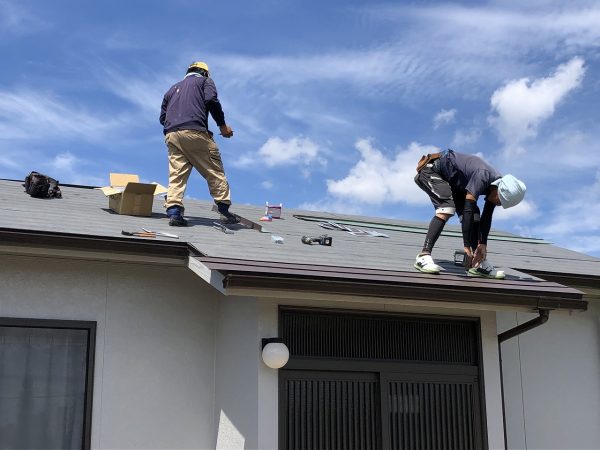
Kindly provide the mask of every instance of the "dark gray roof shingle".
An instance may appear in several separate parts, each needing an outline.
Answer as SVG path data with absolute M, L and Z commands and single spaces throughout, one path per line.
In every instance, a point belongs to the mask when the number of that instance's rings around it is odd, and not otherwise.
M 415 256 L 422 246 L 426 224 L 377 218 L 320 213 L 283 208 L 283 219 L 260 223 L 270 232 L 261 233 L 256 230 L 232 225 L 237 230 L 231 236 L 213 228 L 213 222 L 219 220 L 219 215 L 212 210 L 213 202 L 186 199 L 186 217 L 191 222 L 188 228 L 170 228 L 162 206 L 162 198 L 155 197 L 152 217 L 138 217 L 118 215 L 108 209 L 108 200 L 99 190 L 62 186 L 63 198 L 46 200 L 32 198 L 24 193 L 20 182 L 0 180 L 0 228 L 66 233 L 121 238 L 121 230 L 139 230 L 143 227 L 157 231 L 175 233 L 203 254 L 209 256 L 246 260 L 338 266 L 385 270 L 414 271 L 413 265 Z M 600 259 L 538 241 L 512 242 L 510 233 L 492 232 L 497 236 L 508 240 L 490 240 L 489 245 L 489 258 L 492 263 L 511 272 L 508 268 L 600 277 Z M 298 219 L 295 215 L 312 216 L 340 220 L 383 223 L 398 226 L 418 228 L 412 231 L 373 229 L 388 234 L 390 238 L 354 236 L 342 231 L 322 229 L 316 222 Z M 450 268 L 454 251 L 463 247 L 457 227 L 447 227 L 452 235 L 442 235 L 435 249 L 434 258 Z M 264 206 L 234 205 L 232 211 L 256 223 L 264 212 Z M 326 233 L 333 237 L 333 247 L 301 244 L 300 238 L 304 235 L 316 236 Z M 284 237 L 284 244 L 274 244 L 271 235 Z M 523 275 L 513 271 L 514 276 Z M 369 229 L 366 224 L 360 228 Z

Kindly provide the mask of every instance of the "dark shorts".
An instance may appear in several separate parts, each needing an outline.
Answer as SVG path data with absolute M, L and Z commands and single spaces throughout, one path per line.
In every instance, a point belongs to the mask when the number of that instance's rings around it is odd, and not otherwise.
M 425 166 L 414 178 L 415 182 L 422 190 L 428 194 L 432 203 L 436 210 L 436 213 L 440 213 L 453 215 L 457 212 L 462 213 L 464 205 L 465 194 L 453 189 L 448 182 L 443 179 L 440 174 L 435 171 L 435 162 Z

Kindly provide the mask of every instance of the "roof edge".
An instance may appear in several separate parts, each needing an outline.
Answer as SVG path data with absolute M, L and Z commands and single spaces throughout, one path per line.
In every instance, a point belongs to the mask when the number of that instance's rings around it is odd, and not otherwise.
M 170 257 L 185 259 L 191 254 L 201 256 L 198 252 L 186 242 L 172 242 L 159 240 L 151 241 L 147 239 L 112 237 L 103 237 L 95 235 L 85 235 L 69 233 L 0 228 L 0 244 L 14 246 L 30 246 L 43 248 L 60 246 L 61 249 L 106 252 L 115 252 L 123 254 L 128 254 Z
M 265 289 L 269 290 L 301 292 L 307 294 L 347 295 L 351 296 L 432 301 L 443 303 L 454 303 L 505 307 L 510 306 L 536 310 L 541 309 L 579 311 L 587 310 L 587 301 L 581 299 L 559 296 L 549 296 L 510 292 L 485 292 L 484 296 L 479 289 L 457 289 L 453 287 L 428 287 L 409 285 L 405 283 L 387 283 L 372 281 L 350 280 L 343 280 L 276 275 L 229 273 L 224 278 L 223 283 L 224 289 Z
M 222 286 L 226 289 L 260 289 L 343 295 L 398 298 L 409 298 L 444 302 L 516 306 L 530 308 L 561 309 L 582 311 L 587 309 L 587 301 L 583 300 L 584 292 L 547 280 L 507 280 L 501 283 L 497 280 L 486 280 L 448 275 L 434 276 L 404 271 L 380 270 L 346 267 L 320 266 L 286 263 L 250 261 L 212 257 L 197 257 L 210 270 L 220 272 L 224 277 Z
M 600 285 L 600 276 L 563 273 L 559 273 L 519 268 L 515 268 L 515 269 L 533 276 L 564 285 L 579 288 L 588 288 L 597 289 Z

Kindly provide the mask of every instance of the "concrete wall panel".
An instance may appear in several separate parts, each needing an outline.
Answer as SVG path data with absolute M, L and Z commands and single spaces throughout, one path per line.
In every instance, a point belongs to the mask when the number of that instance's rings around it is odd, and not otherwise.
M 218 293 L 184 268 L 120 263 L 116 264 L 60 259 L 8 256 L 0 255 L 0 315 L 8 317 L 97 321 L 92 436 L 92 448 L 209 448 L 214 445 L 215 427 L 213 412 L 214 400 L 214 354 Z
M 510 448 L 549 449 L 596 449 L 600 447 L 600 305 L 592 299 L 588 311 L 581 313 L 551 313 L 547 323 L 503 344 L 503 366 L 505 381 L 505 401 L 507 406 L 508 430 Z M 500 324 L 503 328 L 530 320 L 535 314 L 503 314 Z

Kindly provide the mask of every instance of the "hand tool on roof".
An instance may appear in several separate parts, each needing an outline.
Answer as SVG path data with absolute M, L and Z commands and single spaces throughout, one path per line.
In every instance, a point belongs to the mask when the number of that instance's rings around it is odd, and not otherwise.
M 462 266 L 466 268 L 467 269 L 471 268 L 472 258 L 471 256 L 467 255 L 465 251 L 463 250 L 456 250 L 454 253 L 454 264 L 458 266 Z
M 332 246 L 332 237 L 330 237 L 326 235 L 322 235 L 317 237 L 302 236 L 301 240 L 303 244 L 311 245 L 314 243 L 325 246 Z
M 132 236 L 150 238 L 156 238 L 156 233 L 152 232 L 147 232 L 145 231 L 139 232 L 122 230 L 122 235 L 128 236 Z
M 174 234 L 156 231 L 154 231 L 144 228 L 142 228 L 143 231 L 149 233 L 154 233 L 158 236 L 168 237 L 170 238 L 179 239 L 179 236 Z
M 213 228 L 217 229 L 217 230 L 221 231 L 226 234 L 234 234 L 234 231 L 229 229 L 219 222 L 213 222 Z
M 263 228 L 262 224 L 253 222 L 246 218 L 241 216 L 238 214 L 232 213 L 235 217 L 239 219 L 239 223 L 236 225 L 239 225 L 250 229 L 254 229 L 257 230 L 262 233 L 265 232 L 269 232 Z M 212 211 L 219 212 L 217 206 L 213 204 Z M 221 222 L 222 224 L 225 222 Z M 236 224 L 232 224 L 230 225 L 234 225 Z

